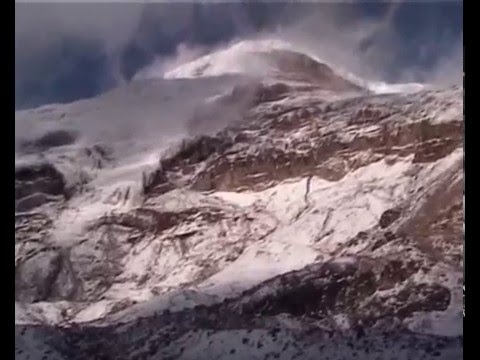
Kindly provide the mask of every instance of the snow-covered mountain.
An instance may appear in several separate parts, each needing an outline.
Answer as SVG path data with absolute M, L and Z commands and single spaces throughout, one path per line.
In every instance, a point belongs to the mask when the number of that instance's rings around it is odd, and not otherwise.
M 382 85 L 356 79 L 283 42 L 244 42 L 187 63 L 163 76 L 140 80 L 98 97 L 65 105 L 52 105 L 16 113 L 16 227 L 15 250 L 16 282 L 16 356 L 20 359 L 52 358 L 65 359 L 220 359 L 229 358 L 276 359 L 391 359 L 394 352 L 398 359 L 453 359 L 463 355 L 463 90 L 458 87 L 441 89 L 417 84 Z

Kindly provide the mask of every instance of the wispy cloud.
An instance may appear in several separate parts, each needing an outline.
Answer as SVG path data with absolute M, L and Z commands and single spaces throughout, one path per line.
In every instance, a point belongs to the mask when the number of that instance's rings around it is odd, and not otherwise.
M 75 75 L 84 79 L 94 91 L 128 80 L 125 69 L 126 63 L 131 63 L 129 73 L 135 73 L 149 61 L 156 61 L 157 68 L 169 69 L 235 38 L 277 35 L 307 48 L 319 57 L 345 68 L 361 76 L 392 81 L 453 81 L 462 71 L 462 34 L 451 35 L 436 9 L 442 7 L 442 2 L 421 5 L 409 2 L 374 4 L 360 1 L 357 5 L 345 3 L 293 3 L 275 4 L 253 2 L 212 4 L 189 3 L 147 4 L 143 2 L 107 3 L 17 3 L 15 19 L 16 94 L 19 103 L 55 101 L 68 85 L 73 98 L 81 90 L 82 83 Z M 409 17 L 401 12 L 408 6 L 420 21 L 416 24 L 409 24 Z M 415 27 L 416 34 L 405 36 L 406 31 Z M 424 57 L 433 59 L 422 64 Z M 35 95 L 38 101 L 31 101 Z M 375 10 L 368 13 L 369 7 Z

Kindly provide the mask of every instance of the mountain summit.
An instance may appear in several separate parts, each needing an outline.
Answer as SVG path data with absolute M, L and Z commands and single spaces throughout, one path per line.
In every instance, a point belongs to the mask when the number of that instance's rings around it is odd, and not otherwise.
M 166 73 L 164 78 L 193 78 L 213 76 L 219 76 L 227 74 L 240 74 L 265 79 L 275 79 L 293 82 L 314 84 L 324 89 L 341 91 L 356 90 L 360 88 L 334 72 L 328 65 L 304 53 L 297 50 L 290 44 L 279 40 L 259 40 L 255 41 L 245 41 L 239 42 L 225 49 L 206 55 Z

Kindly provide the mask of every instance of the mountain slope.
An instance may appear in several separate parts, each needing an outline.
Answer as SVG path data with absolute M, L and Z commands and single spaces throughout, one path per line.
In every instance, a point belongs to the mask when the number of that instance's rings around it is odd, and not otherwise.
M 292 69 L 278 75 L 221 77 L 211 69 L 190 80 L 166 79 L 134 84 L 93 101 L 18 114 L 19 122 L 49 124 L 54 129 L 62 122 L 75 129 L 72 136 L 46 137 L 39 131 L 18 142 L 16 178 L 16 313 L 18 358 L 46 348 L 67 360 L 88 356 L 116 359 L 142 359 L 281 358 L 389 358 L 394 348 L 400 359 L 448 359 L 462 356 L 463 210 L 463 93 L 459 87 L 375 95 L 338 76 L 325 64 L 304 62 L 304 55 L 268 51 L 277 65 Z M 113 132 L 106 138 L 79 126 L 79 118 L 90 122 L 109 119 L 128 123 L 133 113 L 144 119 L 124 132 Z M 162 142 L 157 133 L 165 127 L 154 118 L 176 118 Z M 158 106 L 158 98 L 168 95 L 176 102 L 169 106 Z M 185 66 L 182 71 L 198 68 L 199 61 Z M 304 77 L 304 69 L 309 69 L 319 76 Z M 181 112 L 173 111 L 185 99 Z M 32 148 L 41 153 L 39 160 L 32 153 Z M 172 138 L 184 139 L 169 145 Z M 185 131 L 195 135 L 185 139 Z

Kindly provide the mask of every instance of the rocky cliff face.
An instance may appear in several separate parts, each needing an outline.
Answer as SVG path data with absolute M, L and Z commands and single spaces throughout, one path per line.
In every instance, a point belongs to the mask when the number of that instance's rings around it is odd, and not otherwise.
M 393 352 L 398 359 L 448 359 L 462 357 L 463 297 L 463 93 L 460 88 L 426 89 L 413 93 L 375 94 L 352 85 L 318 63 L 286 53 L 276 58 L 285 73 L 301 66 L 316 74 L 313 81 L 283 77 L 255 84 L 243 97 L 244 85 L 220 99 L 222 104 L 240 96 L 243 100 L 238 116 L 219 132 L 191 137 L 168 148 L 154 168 L 135 168 L 135 182 L 97 189 L 125 170 L 114 150 L 110 153 L 102 147 L 75 150 L 74 160 L 83 159 L 81 175 L 73 184 L 58 156 L 43 149 L 43 162 L 25 162 L 16 168 L 16 348 L 18 359 L 27 356 L 68 359 L 202 359 L 225 358 L 280 359 L 391 359 Z M 325 90 L 325 77 L 334 87 Z

